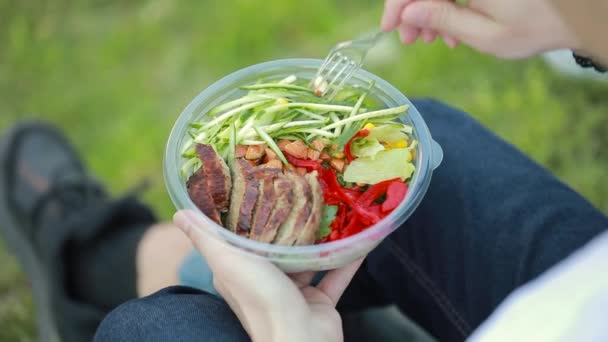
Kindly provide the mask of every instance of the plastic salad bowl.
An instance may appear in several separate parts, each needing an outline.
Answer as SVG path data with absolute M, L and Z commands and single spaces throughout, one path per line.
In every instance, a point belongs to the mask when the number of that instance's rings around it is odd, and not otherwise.
M 252 83 L 261 78 L 279 78 L 294 74 L 299 77 L 311 79 L 322 61 L 314 59 L 287 59 L 273 61 L 251 66 L 233 73 L 216 82 L 200 93 L 185 109 L 178 118 L 170 135 L 164 158 L 164 177 L 169 194 L 177 210 L 190 209 L 199 213 L 204 223 L 195 228 L 205 231 L 210 238 L 219 238 L 232 245 L 266 259 L 273 263 L 286 272 L 316 271 L 334 269 L 345 265 L 367 254 L 392 232 L 401 226 L 419 205 L 429 186 L 433 171 L 442 161 L 443 153 L 439 145 L 433 140 L 427 127 L 420 114 L 407 97 L 390 84 L 379 77 L 364 70 L 359 71 L 350 81 L 351 86 L 368 86 L 372 80 L 376 83 L 370 94 L 376 99 L 391 107 L 406 104 L 411 106 L 407 114 L 400 118 L 405 123 L 413 127 L 413 136 L 418 142 L 414 162 L 416 169 L 411 179 L 407 196 L 399 206 L 388 216 L 376 224 L 355 235 L 336 241 L 306 246 L 281 246 L 257 242 L 235 234 L 217 224 L 203 215 L 196 207 L 189 197 L 186 186 L 186 180 L 182 178 L 180 170 L 185 161 L 181 156 L 183 149 L 188 137 L 187 132 L 189 124 L 204 117 L 210 108 L 244 94 L 239 86 Z

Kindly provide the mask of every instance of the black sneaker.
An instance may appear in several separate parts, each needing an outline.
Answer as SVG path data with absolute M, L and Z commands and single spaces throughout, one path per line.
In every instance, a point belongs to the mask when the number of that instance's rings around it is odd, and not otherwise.
M 85 341 L 93 335 L 103 313 L 95 308 L 74 300 L 67 292 L 66 277 L 65 246 L 79 234 L 87 234 L 65 224 L 84 211 L 106 201 L 107 197 L 101 186 L 88 178 L 85 169 L 76 152 L 60 133 L 46 125 L 38 123 L 27 123 L 15 127 L 0 141 L 0 230 L 8 246 L 17 257 L 31 281 L 38 323 L 40 341 Z

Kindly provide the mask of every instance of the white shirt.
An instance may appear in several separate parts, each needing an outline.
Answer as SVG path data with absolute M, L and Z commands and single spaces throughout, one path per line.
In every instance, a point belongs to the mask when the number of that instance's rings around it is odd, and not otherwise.
M 593 240 L 580 250 L 536 279 L 513 292 L 477 330 L 470 338 L 470 341 L 518 341 L 597 341 L 608 342 L 608 231 Z

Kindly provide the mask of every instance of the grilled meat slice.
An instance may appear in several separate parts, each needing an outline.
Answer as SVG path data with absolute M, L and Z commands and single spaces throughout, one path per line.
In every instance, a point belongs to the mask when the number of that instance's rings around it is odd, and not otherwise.
M 231 195 L 230 206 L 225 225 L 228 229 L 241 235 L 246 235 L 249 231 L 251 227 L 253 217 L 253 213 L 259 192 L 259 181 L 257 177 L 258 170 L 254 168 L 245 159 L 239 158 L 235 160 L 232 170 L 232 178 L 234 182 Z
M 232 185 L 230 171 L 223 158 L 219 156 L 211 145 L 197 144 L 195 148 L 197 155 L 201 161 L 207 178 L 207 190 L 212 198 L 218 211 L 221 213 L 228 212 L 230 195 Z
M 274 244 L 291 246 L 296 242 L 305 226 L 311 213 L 312 207 L 312 196 L 310 184 L 306 180 L 305 178 L 290 172 L 285 175 L 293 184 L 293 190 L 294 202 L 291 213 L 279 229 L 278 233 L 274 241 Z
M 259 235 L 253 236 L 249 237 L 262 242 L 271 243 L 276 236 L 279 228 L 284 223 L 291 213 L 294 199 L 293 190 L 292 192 L 293 183 L 286 177 L 282 175 L 279 175 L 274 178 L 274 195 L 275 199 L 272 204 L 273 206 L 270 216 L 267 222 L 263 228 L 263 232 Z
M 304 177 L 310 186 L 311 189 L 312 199 L 311 211 L 307 221 L 296 242 L 295 245 L 310 245 L 314 243 L 321 223 L 324 199 L 322 190 L 317 178 L 317 172 L 307 173 Z
M 253 216 L 252 226 L 250 231 L 249 238 L 256 240 L 261 236 L 268 221 L 272 213 L 273 207 L 275 206 L 276 198 L 274 187 L 274 179 L 279 175 L 280 171 L 275 169 L 258 168 L 259 188 L 259 192 Z
M 188 194 L 195 205 L 209 218 L 219 224 L 221 224 L 220 214 L 216 207 L 215 203 L 208 190 L 208 177 L 203 167 L 201 167 L 188 179 L 187 184 Z

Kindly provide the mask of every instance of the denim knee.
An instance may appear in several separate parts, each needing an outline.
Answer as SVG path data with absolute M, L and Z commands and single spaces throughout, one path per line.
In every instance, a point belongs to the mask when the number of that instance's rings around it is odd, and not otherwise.
M 248 337 L 237 318 L 226 303 L 214 296 L 198 290 L 186 287 L 170 287 L 150 296 L 130 301 L 118 307 L 105 318 L 98 328 L 95 340 L 99 342 L 108 341 L 116 342 L 157 341 L 249 341 Z

